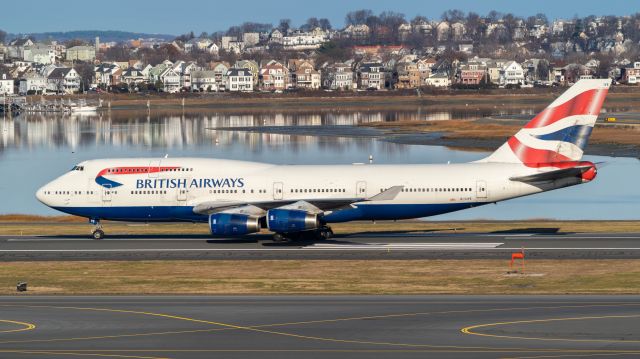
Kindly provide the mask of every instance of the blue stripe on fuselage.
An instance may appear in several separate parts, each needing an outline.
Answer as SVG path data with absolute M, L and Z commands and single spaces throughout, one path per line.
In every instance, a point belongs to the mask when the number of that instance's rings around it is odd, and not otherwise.
M 533 136 L 541 140 L 558 141 L 569 142 L 574 144 L 580 148 L 584 149 L 592 131 L 592 127 L 585 125 L 576 125 L 574 126 L 568 127 L 552 133 L 541 135 L 535 135 Z
M 467 202 L 469 203 L 423 204 L 360 204 L 353 208 L 335 211 L 323 217 L 323 221 L 330 223 L 344 222 L 360 220 L 389 220 L 418 218 L 432 216 L 479 206 L 487 203 Z M 54 207 L 54 209 L 70 214 L 87 218 L 111 220 L 145 222 L 169 222 L 174 221 L 207 222 L 208 216 L 193 213 L 193 206 L 139 206 L 137 207 Z

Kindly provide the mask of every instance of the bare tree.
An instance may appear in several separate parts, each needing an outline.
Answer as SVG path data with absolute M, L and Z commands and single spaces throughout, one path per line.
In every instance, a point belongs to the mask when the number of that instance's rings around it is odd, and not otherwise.
M 278 28 L 285 36 L 291 27 L 291 20 L 289 19 L 282 19 L 279 21 L 279 25 Z
M 7 33 L 5 31 L 1 30 L 0 31 L 0 44 L 4 44 L 4 43 L 6 39 Z
M 332 28 L 332 26 L 330 22 L 327 18 L 322 18 L 320 19 L 319 20 L 319 26 L 324 30 L 331 30 Z
M 364 24 L 366 23 L 368 18 L 374 16 L 372 11 L 368 9 L 360 9 L 362 10 L 358 10 L 347 13 L 345 20 L 346 25 L 353 25 Z

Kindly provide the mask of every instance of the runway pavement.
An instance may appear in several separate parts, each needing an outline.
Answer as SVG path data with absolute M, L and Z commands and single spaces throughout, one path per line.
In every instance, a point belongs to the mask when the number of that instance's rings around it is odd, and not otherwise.
M 80 236 L 0 236 L 0 261 L 31 260 L 81 260 L 202 259 L 412 259 L 427 258 L 450 259 L 477 259 L 496 258 L 503 259 L 512 252 L 524 249 L 528 258 L 566 259 L 631 258 L 640 258 L 640 233 L 591 233 L 569 234 L 554 233 L 542 234 L 520 233 L 450 233 L 446 234 L 432 233 L 380 233 L 338 236 L 328 241 L 316 242 L 295 242 L 284 244 L 273 243 L 268 236 L 255 235 L 237 239 L 212 239 L 206 236 L 112 236 L 99 241 Z
M 529 358 L 640 357 L 640 296 L 376 296 L 178 297 L 167 297 L 0 297 L 0 358 L 71 358 L 78 357 L 151 358 L 428 358 Z

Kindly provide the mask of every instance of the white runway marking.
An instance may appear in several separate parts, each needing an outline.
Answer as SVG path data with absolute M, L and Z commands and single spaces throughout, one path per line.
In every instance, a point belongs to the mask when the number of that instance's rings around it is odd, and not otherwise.
M 346 244 L 335 244 L 317 243 L 302 248 L 304 249 L 317 250 L 393 250 L 425 250 L 476 249 L 488 249 L 495 248 L 505 243 L 378 243 Z

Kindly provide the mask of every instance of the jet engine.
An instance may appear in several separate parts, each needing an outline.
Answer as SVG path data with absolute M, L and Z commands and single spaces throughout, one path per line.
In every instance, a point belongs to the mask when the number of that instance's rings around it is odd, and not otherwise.
M 253 233 L 260 231 L 260 226 L 259 219 L 260 218 L 241 214 L 221 213 L 209 215 L 209 226 L 211 234 L 215 236 L 224 236 L 243 235 Z
M 278 209 L 272 209 L 267 212 L 267 225 L 270 230 L 274 232 L 283 233 L 297 232 L 315 229 L 319 227 L 319 221 L 318 216 L 319 215 L 300 210 Z

